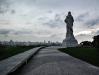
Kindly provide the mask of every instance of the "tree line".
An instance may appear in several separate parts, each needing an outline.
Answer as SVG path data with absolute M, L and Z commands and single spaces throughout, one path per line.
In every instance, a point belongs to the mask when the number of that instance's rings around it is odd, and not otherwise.
M 92 42 L 88 41 L 84 41 L 79 44 L 80 47 L 90 47 L 99 48 L 99 35 L 93 37 L 93 41 Z

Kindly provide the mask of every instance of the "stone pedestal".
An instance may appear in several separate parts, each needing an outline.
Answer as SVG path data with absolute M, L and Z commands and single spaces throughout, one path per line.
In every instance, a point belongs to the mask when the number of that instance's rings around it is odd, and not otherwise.
M 74 36 L 75 35 L 70 35 L 72 36 L 66 36 L 66 37 L 63 41 L 62 45 L 66 47 L 74 47 L 78 45 L 78 43 Z

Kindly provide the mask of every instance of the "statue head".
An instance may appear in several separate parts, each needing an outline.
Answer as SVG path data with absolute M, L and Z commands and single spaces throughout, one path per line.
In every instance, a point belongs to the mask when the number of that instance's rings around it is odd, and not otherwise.
M 68 15 L 71 15 L 71 12 L 69 10 Z

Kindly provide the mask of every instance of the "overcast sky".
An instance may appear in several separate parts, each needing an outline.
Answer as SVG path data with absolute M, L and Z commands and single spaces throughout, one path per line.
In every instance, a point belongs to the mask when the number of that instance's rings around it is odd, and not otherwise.
M 92 37 L 99 34 L 99 0 L 0 0 L 0 40 L 11 40 L 9 39 L 20 41 L 45 41 L 43 40 L 49 41 L 47 40 L 54 41 L 60 41 L 60 42 L 65 38 L 66 32 L 66 25 L 64 22 L 65 16 L 67 15 L 68 11 L 71 11 L 75 21 L 74 22 L 74 27 L 73 25 L 74 30 L 74 34 L 76 38 L 79 42 L 86 40 L 92 41 Z

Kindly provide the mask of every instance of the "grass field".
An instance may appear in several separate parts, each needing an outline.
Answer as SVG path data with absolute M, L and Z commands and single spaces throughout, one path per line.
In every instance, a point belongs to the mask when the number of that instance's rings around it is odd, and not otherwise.
M 99 66 L 99 50 L 95 48 L 63 48 L 59 49 L 59 50 L 68 54 L 74 57 L 78 58 L 82 60 L 87 61 L 87 62 L 97 66 Z
M 36 47 L 38 46 L 0 46 L 0 60 L 2 60 L 9 57 L 14 55 L 28 50 L 32 48 Z

